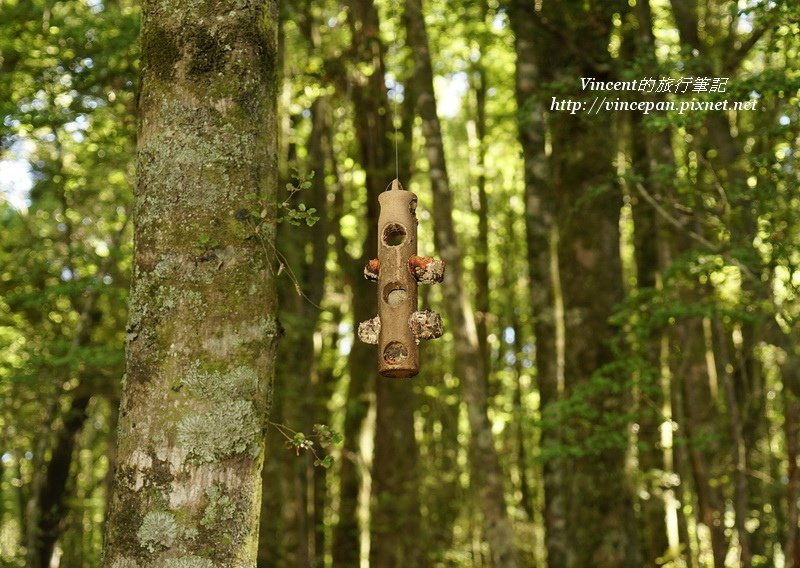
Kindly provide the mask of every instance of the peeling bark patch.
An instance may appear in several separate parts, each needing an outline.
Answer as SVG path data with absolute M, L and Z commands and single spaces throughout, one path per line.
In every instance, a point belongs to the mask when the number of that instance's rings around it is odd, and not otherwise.
M 138 564 L 135 560 L 125 557 L 117 557 L 111 564 L 111 568 L 139 568 Z
M 249 344 L 264 342 L 267 338 L 276 337 L 279 333 L 279 326 L 275 318 L 260 317 L 257 321 L 236 326 L 223 325 L 217 337 L 208 337 L 203 344 L 208 352 L 221 360 L 225 360 L 236 355 L 236 351 L 241 347 Z
M 178 527 L 173 515 L 166 512 L 149 512 L 144 518 L 137 532 L 137 537 L 140 545 L 150 552 L 154 552 L 168 548 L 172 545 L 177 535 Z
M 184 556 L 179 558 L 169 559 L 165 562 L 164 568 L 216 568 L 214 563 L 208 559 L 196 556 Z
M 156 486 L 168 486 L 174 479 L 167 462 L 158 459 L 155 455 L 151 455 L 151 460 L 150 473 L 147 478 Z
M 189 455 L 201 463 L 212 463 L 248 451 L 255 457 L 259 450 L 258 440 L 261 431 L 252 402 L 244 400 L 220 402 L 211 410 L 207 412 L 192 414 L 183 418 L 177 425 L 177 440 L 179 445 L 186 450 Z

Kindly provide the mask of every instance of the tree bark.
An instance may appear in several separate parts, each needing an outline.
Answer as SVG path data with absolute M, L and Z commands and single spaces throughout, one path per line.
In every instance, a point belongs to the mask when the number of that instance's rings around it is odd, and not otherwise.
M 366 215 L 364 222 L 367 229 L 360 259 L 349 259 L 346 277 L 352 293 L 353 316 L 355 325 L 374 316 L 376 308 L 374 284 L 361 277 L 365 263 L 374 255 L 377 238 L 378 196 L 392 179 L 394 154 L 391 137 L 391 114 L 385 82 L 384 47 L 380 39 L 378 13 L 372 0 L 349 0 L 348 20 L 357 65 L 339 85 L 352 100 L 356 118 L 355 125 L 361 165 L 366 175 Z M 372 528 L 371 557 L 391 561 L 413 558 L 416 543 L 400 538 L 385 522 L 392 514 L 400 514 L 411 528 L 419 524 L 418 497 L 410 496 L 395 505 L 380 495 L 396 491 L 417 492 L 417 485 L 393 488 L 404 480 L 385 468 L 390 464 L 377 465 L 377 460 L 407 459 L 403 467 L 415 465 L 417 449 L 413 434 L 413 415 L 412 398 L 408 394 L 409 384 L 382 384 L 376 391 L 376 441 L 386 445 L 376 450 L 376 473 L 381 479 L 374 479 L 372 514 L 379 524 Z M 358 440 L 360 431 L 369 408 L 369 397 L 372 389 L 371 378 L 377 376 L 375 348 L 356 340 L 353 344 L 348 363 L 349 380 L 344 429 L 344 460 L 341 467 L 339 521 L 334 531 L 333 550 L 333 566 L 357 566 L 360 558 L 360 530 L 357 513 L 361 481 L 360 467 L 354 458 L 359 453 Z M 391 432 L 397 427 L 406 433 L 402 440 L 396 439 Z M 396 412 L 394 425 L 386 419 Z M 394 505 L 402 506 L 402 514 L 397 508 L 392 512 Z M 407 476 L 414 476 L 413 471 L 406 471 Z M 339 250 L 344 259 L 343 246 Z
M 277 3 L 271 0 L 239 5 L 172 3 L 150 0 L 143 4 L 141 93 L 139 101 L 138 176 L 135 194 L 134 268 L 128 328 L 127 369 L 120 414 L 118 460 L 106 534 L 105 565 L 116 567 L 251 567 L 256 561 L 265 429 L 268 415 L 275 344 L 279 335 L 274 287 L 274 226 L 276 187 L 276 98 Z M 257 210 L 267 211 L 263 221 Z
M 697 499 L 697 521 L 706 525 L 710 533 L 714 568 L 723 568 L 729 545 L 725 535 L 724 516 L 724 505 L 718 489 L 710 483 L 714 472 L 709 471 L 709 458 L 715 457 L 716 452 L 699 447 L 703 437 L 715 431 L 714 417 L 715 413 L 714 403 L 709 391 L 704 349 L 702 342 L 703 331 L 698 321 L 686 320 L 678 329 L 679 338 L 674 349 L 674 357 L 687 361 L 683 371 L 674 374 L 682 383 L 676 387 L 682 389 L 680 397 L 685 410 L 675 416 L 684 429 L 688 447 L 687 457 Z
M 577 450 L 580 457 L 568 459 L 562 481 L 564 485 L 566 530 L 572 544 L 565 549 L 565 567 L 641 568 L 641 563 L 632 494 L 625 466 L 627 430 L 621 418 L 630 402 L 627 390 L 618 383 L 629 379 L 626 374 L 605 370 L 615 360 L 611 343 L 617 331 L 609 322 L 614 306 L 623 299 L 619 225 L 622 197 L 613 164 L 616 149 L 617 125 L 611 112 L 594 116 L 553 113 L 547 116 L 552 150 L 548 165 L 557 238 L 556 255 L 563 307 L 564 345 L 563 398 L 594 409 L 576 416 L 552 414 L 553 421 L 578 438 L 560 449 L 561 455 Z M 543 77 L 551 90 L 585 75 L 611 79 L 613 63 L 608 52 L 613 13 L 623 8 L 621 3 L 573 4 L 562 7 L 544 3 L 539 21 L 547 21 L 550 27 L 538 50 Z M 582 57 L 576 60 L 573 54 L 561 47 L 563 40 L 554 30 L 563 31 L 565 38 L 580 38 Z M 569 405 L 560 405 L 555 408 L 569 410 Z M 542 443 L 549 441 L 545 430 Z
M 384 568 L 427 567 L 426 551 L 419 545 L 423 537 L 420 531 L 419 477 L 417 470 L 417 458 L 418 452 L 413 423 L 413 402 L 416 398 L 408 391 L 412 386 L 411 381 L 379 377 L 376 381 L 377 414 L 372 476 L 372 513 L 370 519 L 370 566 Z
M 800 470 L 798 466 L 799 448 L 798 439 L 800 432 L 798 425 L 798 416 L 800 416 L 800 402 L 794 390 L 784 385 L 783 399 L 784 397 L 785 419 L 784 427 L 786 439 L 786 452 L 788 464 L 786 491 L 786 532 L 784 544 L 784 554 L 786 561 L 786 568 L 800 568 L 800 531 L 798 505 L 798 500 L 800 496 Z M 785 383 L 794 382 L 796 385 L 800 375 L 800 359 L 795 353 L 789 353 L 787 357 L 787 362 L 780 366 Z
M 561 398 L 563 387 L 559 368 L 559 352 L 556 342 L 556 318 L 554 282 L 558 268 L 551 253 L 555 227 L 554 220 L 555 199 L 548 178 L 548 162 L 545 153 L 545 126 L 543 109 L 537 94 L 542 82 L 537 52 L 542 49 L 540 34 L 534 20 L 534 6 L 524 0 L 510 0 L 508 6 L 517 60 L 515 78 L 519 134 L 524 166 L 524 187 L 525 221 L 530 299 L 536 348 L 535 352 L 536 376 L 543 410 Z M 548 566 L 552 568 L 565 568 L 568 539 L 566 527 L 564 460 L 552 457 L 543 462 L 545 543 Z M 557 432 L 543 425 L 542 442 L 545 445 L 559 441 Z
M 750 548 L 750 538 L 745 523 L 748 517 L 748 486 L 746 477 L 747 469 L 747 458 L 743 428 L 742 414 L 736 394 L 733 377 L 729 371 L 732 367 L 730 355 L 729 340 L 721 320 L 718 316 L 713 322 L 714 326 L 712 333 L 717 343 L 717 374 L 721 376 L 725 395 L 732 446 L 732 457 L 734 485 L 733 498 L 733 503 L 735 515 L 734 521 L 739 543 L 741 568 L 750 568 L 752 564 L 752 554 Z
M 664 480 L 670 472 L 670 448 L 660 448 L 665 418 L 671 415 L 668 385 L 669 377 L 662 376 L 660 362 L 663 340 L 657 336 L 635 339 L 631 348 L 645 363 L 637 374 L 636 400 L 639 428 L 637 435 L 637 460 L 642 479 L 639 503 L 642 528 L 641 534 L 643 558 L 648 566 L 657 567 L 661 558 L 679 556 L 675 535 L 667 522 L 667 518 L 674 515 L 674 500 L 671 489 L 664 486 Z M 660 256 L 662 245 L 662 233 L 657 215 L 651 205 L 645 202 L 635 187 L 630 187 L 629 193 L 633 222 L 634 253 L 636 269 L 636 286 L 639 291 L 662 289 L 663 260 Z M 654 175 L 653 169 L 675 167 L 670 153 L 663 164 L 651 158 L 650 137 L 658 139 L 661 133 L 650 133 L 640 113 L 630 111 L 626 116 L 629 129 L 629 151 L 635 182 L 646 187 L 650 195 L 661 196 L 665 194 L 662 181 L 666 177 Z M 639 0 L 633 10 L 637 24 L 636 28 L 629 28 L 623 36 L 623 53 L 626 62 L 643 61 L 647 73 L 655 73 L 657 66 L 649 0 Z
M 65 500 L 67 491 L 67 485 L 77 438 L 87 418 L 87 408 L 91 397 L 87 393 L 74 396 L 68 411 L 63 418 L 64 422 L 55 439 L 51 456 L 47 464 L 47 471 L 40 497 L 40 513 L 36 529 L 33 557 L 28 559 L 32 565 L 41 568 L 49 568 L 55 544 L 62 532 L 62 524 L 68 511 Z
M 511 524 L 507 515 L 502 473 L 487 413 L 488 405 L 486 378 L 483 374 L 475 321 L 465 292 L 461 262 L 462 257 L 453 222 L 453 199 L 448 176 L 433 87 L 433 71 L 421 0 L 409 0 L 406 4 L 407 38 L 414 56 L 418 111 L 421 117 L 433 197 L 433 214 L 435 229 L 435 243 L 441 257 L 448 265 L 448 274 L 444 282 L 444 296 L 455 345 L 455 368 L 463 390 L 470 428 L 470 450 L 471 482 L 484 516 L 484 529 L 494 564 L 499 567 L 509 568 L 517 565 Z

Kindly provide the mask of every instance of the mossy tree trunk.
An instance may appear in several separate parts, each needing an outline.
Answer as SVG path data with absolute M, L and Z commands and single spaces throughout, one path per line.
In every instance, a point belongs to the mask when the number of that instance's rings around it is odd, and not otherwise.
M 138 175 L 135 197 L 135 248 L 127 350 L 127 370 L 120 413 L 118 458 L 108 522 L 104 565 L 114 567 L 252 567 L 256 559 L 264 442 L 275 345 L 278 334 L 272 264 L 276 164 L 275 71 L 277 2 L 199 4 L 179 1 L 148 0 L 143 3 L 142 40 L 142 74 L 139 104 Z M 264 222 L 253 210 L 266 209 Z

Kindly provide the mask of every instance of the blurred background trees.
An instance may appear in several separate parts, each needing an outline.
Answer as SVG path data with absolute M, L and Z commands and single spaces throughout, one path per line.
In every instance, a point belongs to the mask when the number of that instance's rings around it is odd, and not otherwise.
M 282 4 L 279 32 L 282 82 L 279 167 L 285 208 L 314 212 L 278 225 L 280 320 L 285 331 L 279 349 L 264 481 L 259 567 L 392 566 L 670 567 L 800 567 L 798 439 L 800 403 L 800 249 L 798 149 L 800 145 L 800 7 L 792 0 L 761 2 L 709 0 L 395 2 L 306 0 Z M 99 567 L 123 368 L 132 249 L 131 214 L 137 107 L 139 8 L 134 2 L 3 0 L 0 6 L 0 548 L 2 566 Z M 446 315 L 446 336 L 422 347 L 423 372 L 410 383 L 376 378 L 374 348 L 353 340 L 353 326 L 375 313 L 374 288 L 361 278 L 362 263 L 374 255 L 378 195 L 394 177 L 396 140 L 401 182 L 419 195 L 420 253 L 450 260 L 447 286 L 421 289 L 421 303 Z M 581 93 L 580 76 L 605 81 L 669 77 L 728 78 L 725 92 L 601 93 L 622 100 L 755 100 L 755 111 L 565 113 L 551 110 L 552 97 L 591 102 L 598 93 Z M 325 424 L 344 435 L 330 462 L 286 446 L 286 428 L 314 437 L 314 424 Z

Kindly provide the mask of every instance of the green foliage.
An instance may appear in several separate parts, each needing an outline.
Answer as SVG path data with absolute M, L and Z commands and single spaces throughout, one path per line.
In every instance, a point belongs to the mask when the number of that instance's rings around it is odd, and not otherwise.
M 279 204 L 279 214 L 277 218 L 277 223 L 287 222 L 292 225 L 299 226 L 304 223 L 311 228 L 320 218 L 315 215 L 316 209 L 312 207 L 307 207 L 304 203 L 299 203 L 294 207 L 290 205 L 298 193 L 311 188 L 315 173 L 312 169 L 308 174 L 303 174 L 295 170 L 294 175 L 295 181 L 286 184 L 287 198 Z
M 313 226 L 319 219 L 316 208 L 308 207 L 303 203 L 295 203 L 300 192 L 310 189 L 316 172 L 312 171 L 307 174 L 303 174 L 295 170 L 293 174 L 295 180 L 286 184 L 286 196 L 284 200 L 274 204 L 263 203 L 256 193 L 251 193 L 246 196 L 248 201 L 248 210 L 244 213 L 256 222 L 256 228 L 262 223 L 288 223 L 295 226 L 305 225 L 309 227 Z M 270 212 L 277 209 L 277 214 L 273 217 Z
M 294 431 L 282 424 L 272 422 L 270 423 L 285 439 L 287 448 L 294 450 L 295 455 L 299 456 L 303 452 L 308 451 L 314 456 L 314 465 L 328 469 L 334 464 L 334 458 L 332 454 L 322 455 L 317 451 L 316 446 L 328 452 L 332 451 L 335 447 L 341 445 L 344 439 L 342 434 L 323 424 L 314 424 L 311 435 Z

